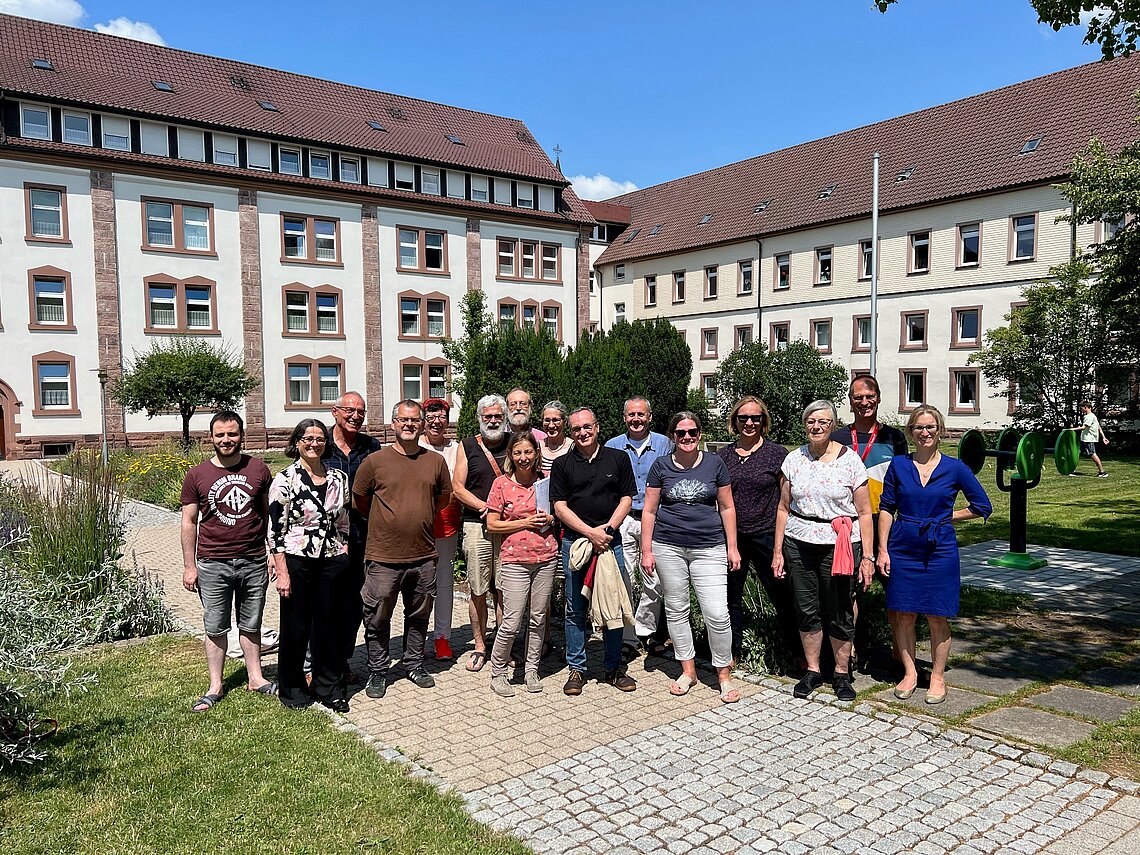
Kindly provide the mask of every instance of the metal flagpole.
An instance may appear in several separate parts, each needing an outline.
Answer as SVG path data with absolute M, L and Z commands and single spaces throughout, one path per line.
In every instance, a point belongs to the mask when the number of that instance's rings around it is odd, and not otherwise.
M 878 246 L 879 190 L 879 175 L 880 155 L 876 151 L 873 155 L 872 219 L 871 254 L 870 328 L 870 360 L 869 367 L 871 375 L 877 375 L 877 324 Z

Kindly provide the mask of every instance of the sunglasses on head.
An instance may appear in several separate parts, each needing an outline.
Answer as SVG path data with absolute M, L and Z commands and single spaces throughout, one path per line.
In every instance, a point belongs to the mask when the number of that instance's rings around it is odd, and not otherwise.
M 695 438 L 700 435 L 700 429 L 696 428 L 690 429 L 678 429 L 674 431 L 675 436 L 678 438 L 690 437 Z

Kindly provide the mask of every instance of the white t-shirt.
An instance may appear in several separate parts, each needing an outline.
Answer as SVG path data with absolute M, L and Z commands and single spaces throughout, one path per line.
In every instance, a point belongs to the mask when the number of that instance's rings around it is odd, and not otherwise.
M 867 471 L 859 456 L 846 447 L 837 459 L 825 462 L 813 460 L 805 445 L 788 454 L 781 467 L 781 471 L 789 483 L 791 490 L 791 509 L 794 513 L 789 515 L 784 535 L 803 542 L 817 544 L 834 544 L 836 537 L 829 520 L 839 516 L 858 517 L 854 502 L 854 490 L 868 481 Z M 853 525 L 851 542 L 859 542 L 861 537 L 857 521 Z M 802 519 L 794 514 L 828 520 L 825 522 Z
M 1098 442 L 1100 431 L 1099 421 L 1093 412 L 1089 412 L 1082 417 L 1082 429 L 1080 437 L 1080 442 L 1093 443 Z

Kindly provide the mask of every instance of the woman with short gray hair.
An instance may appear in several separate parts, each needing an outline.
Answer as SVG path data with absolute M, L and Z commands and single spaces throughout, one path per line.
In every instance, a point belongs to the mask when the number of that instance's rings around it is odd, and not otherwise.
M 819 664 L 825 624 L 836 662 L 831 684 L 839 701 L 854 701 L 855 693 L 850 681 L 849 665 L 854 635 L 853 598 L 855 584 L 869 585 L 875 568 L 870 554 L 873 534 L 867 474 L 859 455 L 830 438 L 837 414 L 831 401 L 815 400 L 805 408 L 802 420 L 809 442 L 787 455 L 781 467 L 783 479 L 775 529 L 773 573 L 777 578 L 790 577 L 807 671 L 794 688 L 794 696 L 804 699 L 824 683 Z M 868 554 L 861 549 L 865 542 Z
M 540 468 L 543 477 L 549 477 L 554 460 L 568 452 L 573 446 L 573 441 L 567 434 L 569 412 L 567 407 L 559 400 L 552 400 L 543 407 L 541 414 L 542 428 L 546 435 L 540 442 L 541 460 Z

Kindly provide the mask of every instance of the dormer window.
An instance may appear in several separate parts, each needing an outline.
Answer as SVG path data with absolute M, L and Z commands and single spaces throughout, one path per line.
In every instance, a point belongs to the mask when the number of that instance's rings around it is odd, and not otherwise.
M 834 193 L 839 185 L 833 184 L 827 187 L 818 194 L 817 199 L 822 200 L 830 198 Z
M 1026 141 L 1023 145 L 1019 153 L 1021 156 L 1035 152 L 1039 147 L 1043 140 L 1043 137 L 1036 137 Z

